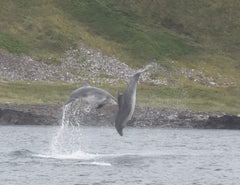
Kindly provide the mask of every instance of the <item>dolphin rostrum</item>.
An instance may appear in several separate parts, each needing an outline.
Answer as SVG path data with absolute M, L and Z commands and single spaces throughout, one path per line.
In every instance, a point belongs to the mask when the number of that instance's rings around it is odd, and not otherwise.
M 78 99 L 83 100 L 87 102 L 91 105 L 98 105 L 97 108 L 101 108 L 102 107 L 106 104 L 117 104 L 117 102 L 113 96 L 109 93 L 106 91 L 102 89 L 90 86 L 87 82 L 84 81 L 84 86 L 73 91 L 70 95 L 69 100 L 63 105 L 66 105 Z
M 145 68 L 137 71 L 130 80 L 128 84 L 128 85 L 122 95 L 118 93 L 118 104 L 119 106 L 117 114 L 115 120 L 115 127 L 120 135 L 123 136 L 123 129 L 132 118 L 132 116 L 134 112 L 136 100 L 136 93 L 137 83 L 141 73 L 153 66 L 151 65 L 147 65 Z

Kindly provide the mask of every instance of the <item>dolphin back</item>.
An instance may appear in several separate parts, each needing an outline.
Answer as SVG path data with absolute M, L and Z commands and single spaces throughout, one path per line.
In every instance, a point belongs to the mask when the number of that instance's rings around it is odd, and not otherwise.
M 85 101 L 86 101 L 91 104 L 97 104 L 101 106 L 109 103 L 113 104 L 117 104 L 117 102 L 116 100 L 111 94 L 104 90 L 99 88 L 93 87 L 86 83 L 84 83 L 86 84 L 82 87 L 75 90 L 70 94 L 69 99 L 64 105 L 66 105 L 78 99 L 82 99 Z

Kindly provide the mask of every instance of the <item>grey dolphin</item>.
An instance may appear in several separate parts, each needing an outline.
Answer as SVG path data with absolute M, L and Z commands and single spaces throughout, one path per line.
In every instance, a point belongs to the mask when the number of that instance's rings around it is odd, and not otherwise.
M 134 112 L 136 100 L 136 95 L 137 83 L 141 73 L 145 71 L 151 67 L 153 65 L 147 65 L 144 69 L 140 70 L 137 71 L 130 80 L 127 87 L 126 88 L 122 95 L 118 93 L 118 103 L 119 107 L 115 120 L 115 127 L 118 133 L 122 136 L 123 136 L 123 129 L 132 118 L 132 116 Z
M 106 91 L 102 89 L 90 86 L 87 82 L 84 81 L 84 86 L 73 91 L 70 95 L 69 100 L 63 105 L 66 105 L 78 99 L 84 100 L 85 101 L 92 105 L 98 105 L 97 108 L 100 108 L 106 104 L 117 104 L 117 102 L 113 96 L 109 93 Z

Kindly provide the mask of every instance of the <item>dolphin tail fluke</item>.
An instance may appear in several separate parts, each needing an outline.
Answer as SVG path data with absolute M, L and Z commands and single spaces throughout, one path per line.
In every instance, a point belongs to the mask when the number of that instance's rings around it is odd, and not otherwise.
M 136 73 L 142 73 L 155 66 L 153 64 L 149 64 L 147 65 L 143 68 L 138 70 Z

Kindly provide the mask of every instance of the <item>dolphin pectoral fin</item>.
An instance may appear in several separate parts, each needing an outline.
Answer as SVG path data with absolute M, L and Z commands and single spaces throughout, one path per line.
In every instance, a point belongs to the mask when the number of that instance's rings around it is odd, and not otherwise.
M 98 109 L 102 108 L 105 104 L 100 104 L 95 108 Z
M 136 118 L 134 117 L 132 117 L 131 120 L 130 119 L 127 123 L 127 125 L 131 126 L 129 125 L 133 124 L 136 120 Z
M 119 94 L 118 97 L 118 104 L 120 108 L 123 104 L 123 97 L 122 99 L 123 95 L 121 94 Z
M 118 91 L 117 90 L 118 103 L 121 101 L 122 94 Z

